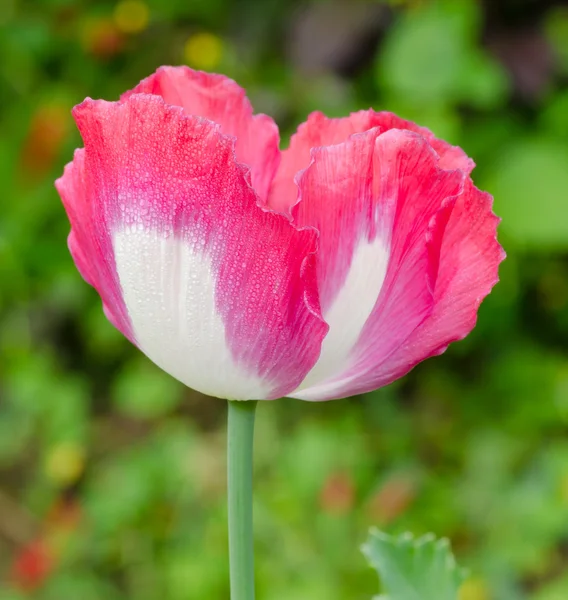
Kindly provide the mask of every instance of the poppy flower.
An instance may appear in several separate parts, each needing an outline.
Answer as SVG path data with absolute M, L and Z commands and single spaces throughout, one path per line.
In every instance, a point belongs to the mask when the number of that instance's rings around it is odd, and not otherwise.
M 476 188 L 469 177 L 475 163 L 460 149 L 438 139 L 429 131 L 390 113 L 365 110 L 334 120 L 313 112 L 292 138 L 289 148 L 280 152 L 278 128 L 268 115 L 254 115 L 243 90 L 229 78 L 181 67 L 163 67 L 115 102 L 87 99 L 72 111 L 84 142 L 56 184 L 71 223 L 69 248 L 82 277 L 100 293 L 107 318 L 158 366 L 188 386 L 207 394 L 230 399 L 271 399 L 287 396 L 308 400 L 330 400 L 376 389 L 402 376 L 423 359 L 443 352 L 450 342 L 463 338 L 474 327 L 478 306 L 496 282 L 498 265 L 505 255 L 496 240 L 497 217 L 491 212 L 492 197 Z

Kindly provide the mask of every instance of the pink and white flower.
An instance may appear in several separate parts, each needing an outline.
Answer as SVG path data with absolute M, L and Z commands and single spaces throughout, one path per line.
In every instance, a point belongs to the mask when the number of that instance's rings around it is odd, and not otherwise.
M 100 293 L 108 319 L 162 369 L 192 388 L 211 395 L 231 399 L 271 399 L 287 396 L 308 400 L 328 400 L 373 390 L 402 376 L 423 359 L 443 352 L 450 342 L 463 338 L 474 328 L 478 306 L 497 281 L 497 269 L 505 254 L 496 240 L 497 217 L 491 212 L 492 198 L 474 186 L 470 177 L 474 164 L 460 149 L 435 138 L 429 131 L 389 113 L 367 110 L 336 120 L 314 112 L 293 137 L 289 149 L 280 152 L 278 128 L 269 116 L 254 115 L 243 90 L 227 77 L 164 66 L 116 102 L 87 99 L 72 112 L 85 142 L 56 184 L 72 225 L 68 246 L 82 277 Z

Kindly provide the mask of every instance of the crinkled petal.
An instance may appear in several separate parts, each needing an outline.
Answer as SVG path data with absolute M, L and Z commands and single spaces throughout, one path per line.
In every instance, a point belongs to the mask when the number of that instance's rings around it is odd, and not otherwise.
M 186 66 L 176 67 L 163 66 L 159 68 L 155 73 L 142 81 L 132 90 L 122 96 L 123 101 L 133 94 L 143 93 L 161 96 L 167 104 L 183 107 L 187 114 L 204 117 L 220 125 L 222 133 L 236 137 L 235 147 L 237 160 L 249 166 L 252 185 L 262 201 L 266 202 L 270 185 L 280 161 L 279 138 L 278 127 L 270 117 L 263 114 L 253 115 L 252 107 L 243 89 L 235 82 L 226 76 L 193 70 Z
M 97 290 L 102 300 L 106 317 L 133 343 L 134 335 L 126 306 L 124 302 L 115 263 L 112 242 L 106 222 L 106 214 L 92 200 L 92 192 L 89 188 L 92 184 L 85 172 L 85 149 L 75 150 L 73 161 L 66 165 L 63 175 L 55 183 L 69 218 L 71 226 L 71 231 L 68 238 L 68 247 L 75 263 L 84 280 Z
M 294 219 L 300 225 L 314 225 L 320 232 L 317 275 L 323 316 L 330 326 L 319 360 L 298 389 L 291 396 L 308 400 L 327 400 L 373 389 L 384 364 L 436 310 L 435 287 L 445 260 L 454 261 L 453 255 L 437 252 L 432 237 L 432 224 L 442 207 L 452 203 L 463 190 L 465 174 L 459 170 L 448 171 L 439 168 L 439 158 L 426 138 L 416 133 L 394 129 L 383 133 L 378 128 L 353 136 L 347 142 L 314 150 L 311 165 L 298 180 L 301 197 L 294 209 Z
M 434 293 L 434 306 L 431 314 L 412 334 L 407 340 L 396 349 L 381 366 L 379 370 L 374 372 L 363 364 L 355 367 L 367 371 L 368 375 L 346 385 L 344 389 L 350 395 L 386 385 L 406 374 L 415 365 L 426 358 L 443 353 L 451 342 L 460 340 L 467 336 L 475 326 L 479 305 L 498 281 L 498 266 L 506 256 L 496 237 L 496 230 L 500 220 L 492 211 L 492 197 L 476 188 L 468 177 L 462 194 L 441 209 L 432 223 L 429 244 L 437 266 Z
M 393 129 L 401 129 L 411 131 L 419 134 L 424 137 L 439 156 L 439 161 L 438 165 L 441 169 L 450 170 L 460 169 L 467 174 L 471 173 L 475 166 L 474 161 L 458 146 L 454 146 L 443 140 L 436 137 L 428 128 L 420 126 L 410 121 L 403 119 L 392 113 L 384 111 L 374 113 L 371 119 L 373 126 L 379 126 L 383 132 Z
M 320 112 L 311 113 L 306 122 L 300 125 L 297 132 L 293 135 L 288 149 L 282 152 L 282 159 L 270 191 L 269 204 L 273 209 L 286 213 L 290 211 L 298 200 L 298 191 L 295 179 L 299 172 L 307 168 L 310 162 L 310 153 L 312 148 L 337 144 L 346 141 L 353 133 L 361 133 L 377 126 L 382 133 L 392 129 L 401 129 L 418 133 L 427 139 L 440 158 L 439 166 L 444 169 L 460 169 L 469 174 L 474 167 L 474 163 L 461 149 L 435 137 L 429 130 L 388 112 L 377 112 L 370 109 L 352 113 L 349 117 L 339 118 L 328 118 Z
M 73 111 L 85 144 L 57 184 L 71 219 L 74 256 L 81 271 L 101 295 L 113 322 L 160 367 L 185 384 L 207 394 L 234 399 L 268 399 L 282 396 L 296 387 L 317 360 L 327 328 L 320 315 L 314 261 L 316 235 L 313 230 L 298 230 L 283 216 L 259 208 L 258 199 L 248 182 L 248 170 L 235 160 L 234 140 L 220 133 L 218 126 L 206 119 L 188 116 L 181 108 L 170 106 L 157 96 L 135 93 L 121 103 L 87 100 Z

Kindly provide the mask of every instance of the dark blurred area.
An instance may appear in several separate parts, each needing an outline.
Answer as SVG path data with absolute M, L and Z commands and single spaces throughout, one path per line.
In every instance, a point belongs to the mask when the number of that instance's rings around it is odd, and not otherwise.
M 315 404 L 284 400 L 259 406 L 256 446 L 256 523 L 258 596 L 267 600 L 369 600 L 378 590 L 377 580 L 357 550 L 370 526 L 449 536 L 460 562 L 473 573 L 461 589 L 460 600 L 567 600 L 568 582 L 568 3 L 542 0 L 392 0 L 388 2 L 353 0 L 169 0 L 0 0 L 0 496 L 0 600 L 150 600 L 223 599 L 228 597 L 225 491 L 225 404 L 187 390 L 153 366 L 105 321 L 97 294 L 80 279 L 66 248 L 68 221 L 52 183 L 80 143 L 69 109 L 86 96 L 114 99 L 163 64 L 184 64 L 229 75 L 246 88 L 257 111 L 272 114 L 282 128 L 283 143 L 312 109 L 337 117 L 367 107 L 400 113 L 464 148 L 477 164 L 475 183 L 495 195 L 495 210 L 503 219 L 499 236 L 508 254 L 499 284 L 480 309 L 478 326 L 469 337 L 390 387 L 352 400 Z

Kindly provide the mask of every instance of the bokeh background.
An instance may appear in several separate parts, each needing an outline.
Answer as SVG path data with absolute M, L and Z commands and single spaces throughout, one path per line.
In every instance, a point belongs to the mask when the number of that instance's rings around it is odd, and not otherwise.
M 499 235 L 508 253 L 498 286 L 481 307 L 477 329 L 445 354 L 420 365 L 402 381 L 364 397 L 317 405 L 288 400 L 260 405 L 256 444 L 256 525 L 258 597 L 268 600 L 367 600 L 380 591 L 378 581 L 358 551 L 369 526 L 449 536 L 461 564 L 472 569 L 459 600 L 567 600 L 568 587 L 568 6 L 547 0 L 449 0 L 431 1 L 285 0 L 1 0 L 0 11 L 0 600 L 175 600 L 228 598 L 225 486 L 225 405 L 186 389 L 155 368 L 106 322 L 96 293 L 79 278 L 66 249 L 68 222 L 52 184 L 80 142 L 69 109 L 88 95 L 113 100 L 161 64 L 185 64 L 230 75 L 246 87 L 256 109 L 273 115 L 283 129 L 283 143 L 312 109 L 334 116 L 369 107 L 391 110 L 429 127 L 439 136 L 461 145 L 478 163 L 473 179 L 495 195 L 495 211 L 504 218 Z

